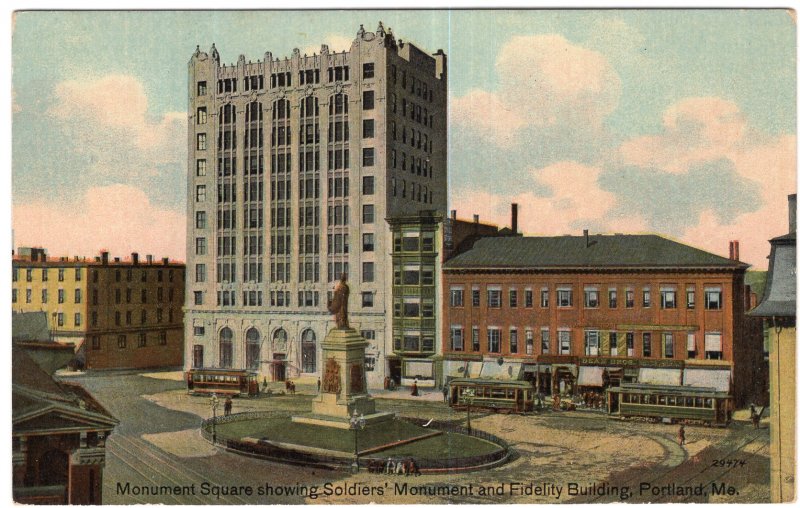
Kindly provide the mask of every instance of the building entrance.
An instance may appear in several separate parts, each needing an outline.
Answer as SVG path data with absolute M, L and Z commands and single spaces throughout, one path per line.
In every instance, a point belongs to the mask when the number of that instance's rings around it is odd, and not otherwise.
M 273 354 L 273 359 L 271 367 L 272 373 L 272 381 L 286 381 L 286 354 L 277 353 Z

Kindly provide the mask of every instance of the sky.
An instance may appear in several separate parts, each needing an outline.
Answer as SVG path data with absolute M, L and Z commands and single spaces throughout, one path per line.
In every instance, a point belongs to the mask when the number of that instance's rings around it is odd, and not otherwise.
M 43 246 L 53 255 L 96 255 L 102 248 L 121 258 L 132 252 L 185 260 L 187 62 L 198 44 L 206 52 L 214 42 L 223 62 L 234 63 L 240 53 L 253 62 L 270 50 L 275 56 L 290 56 L 294 47 L 309 55 L 325 44 L 338 51 L 348 49 L 361 24 L 372 32 L 381 20 L 395 35 L 432 53 L 441 48 L 448 54 L 449 114 L 449 206 L 465 218 L 479 213 L 481 220 L 508 226 L 511 202 L 520 203 L 520 227 L 527 235 L 580 235 L 585 228 L 594 233 L 657 233 L 727 257 L 729 240 L 739 240 L 742 260 L 761 270 L 767 268 L 770 238 L 788 232 L 787 194 L 796 192 L 796 29 L 794 13 L 783 10 L 675 10 L 617 10 L 287 11 L 16 12 L 12 31 L 12 221 L 14 246 Z

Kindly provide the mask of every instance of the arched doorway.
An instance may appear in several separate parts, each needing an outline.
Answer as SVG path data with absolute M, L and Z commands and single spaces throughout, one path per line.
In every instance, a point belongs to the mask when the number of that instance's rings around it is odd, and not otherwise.
M 233 360 L 233 333 L 231 329 L 225 326 L 220 332 L 219 336 L 220 340 L 219 349 L 220 354 L 219 358 L 221 368 L 232 368 Z
M 246 333 L 246 365 L 248 370 L 254 371 L 258 371 L 260 366 L 260 334 L 256 328 L 250 328 Z
M 281 328 L 274 331 L 272 345 L 273 356 L 271 368 L 273 381 L 286 381 L 286 354 L 288 339 L 288 335 L 285 329 Z
M 317 352 L 316 336 L 313 330 L 307 329 L 302 333 L 301 342 L 302 368 L 302 373 L 313 373 L 317 372 L 317 364 L 316 360 Z

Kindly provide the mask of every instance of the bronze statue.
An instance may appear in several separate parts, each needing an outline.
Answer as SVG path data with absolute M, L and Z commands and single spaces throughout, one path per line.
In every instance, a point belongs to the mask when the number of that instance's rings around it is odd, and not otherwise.
M 342 272 L 340 280 L 334 291 L 334 296 L 332 301 L 329 301 L 327 307 L 330 313 L 335 314 L 336 327 L 339 329 L 349 329 L 348 314 L 348 309 L 349 287 L 347 283 L 347 274 Z

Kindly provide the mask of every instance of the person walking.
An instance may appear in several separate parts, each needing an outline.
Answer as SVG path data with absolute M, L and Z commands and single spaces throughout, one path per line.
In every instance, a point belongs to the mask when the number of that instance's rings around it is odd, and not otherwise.
M 230 396 L 228 396 L 225 401 L 224 404 L 224 415 L 227 416 L 231 415 L 232 409 L 232 400 Z
M 678 432 L 678 441 L 680 446 L 683 447 L 685 443 L 685 427 L 682 423 L 679 427 Z
M 411 391 L 411 396 L 419 396 L 418 386 L 416 380 L 413 383 Z

